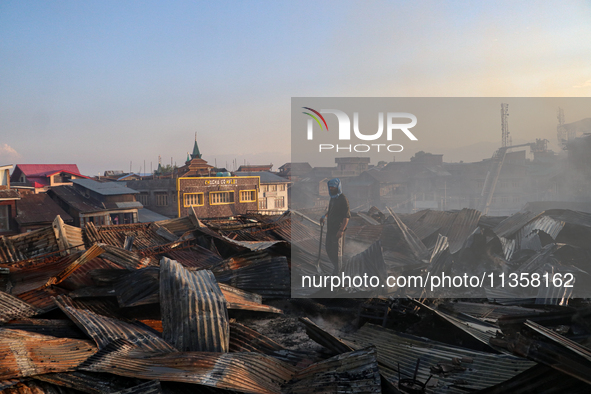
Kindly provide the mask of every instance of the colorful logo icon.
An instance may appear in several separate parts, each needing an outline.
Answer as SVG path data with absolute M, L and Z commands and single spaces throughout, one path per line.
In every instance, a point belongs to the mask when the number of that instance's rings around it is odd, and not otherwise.
M 323 116 L 317 111 L 311 108 L 307 107 L 301 107 L 308 110 L 312 112 L 322 119 L 323 122 L 326 127 L 327 132 L 328 131 L 328 127 L 326 122 Z M 322 129 L 323 129 L 322 124 L 321 124 L 319 119 L 315 116 L 314 115 L 307 112 L 301 112 L 313 118 L 318 123 L 321 128 Z

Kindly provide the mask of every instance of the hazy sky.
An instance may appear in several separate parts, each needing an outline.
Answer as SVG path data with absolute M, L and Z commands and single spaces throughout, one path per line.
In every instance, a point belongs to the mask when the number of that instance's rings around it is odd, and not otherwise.
M 235 158 L 241 163 L 274 163 L 275 169 L 290 159 L 290 97 L 487 96 L 544 96 L 591 97 L 591 1 L 487 1 L 407 1 L 291 1 L 7 1 L 0 1 L 0 164 L 35 163 L 76 163 L 84 174 L 94 175 L 105 170 L 129 170 L 138 171 L 144 161 L 156 167 L 159 154 L 165 163 L 182 164 L 192 147 L 195 131 L 205 160 L 224 166 Z M 500 131 L 481 136 L 482 141 L 500 141 Z M 514 139 L 528 139 L 534 136 L 513 133 Z

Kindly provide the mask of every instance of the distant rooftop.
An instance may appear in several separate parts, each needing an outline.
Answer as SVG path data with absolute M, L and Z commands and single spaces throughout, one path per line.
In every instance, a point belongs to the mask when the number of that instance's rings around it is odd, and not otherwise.
M 17 168 L 24 174 L 28 177 L 33 176 L 45 176 L 53 174 L 62 171 L 77 175 L 81 175 L 78 168 L 76 164 L 17 164 Z
M 135 190 L 131 189 L 120 183 L 114 182 L 101 182 L 95 181 L 91 179 L 73 179 L 71 183 L 78 185 L 102 195 L 111 195 L 134 194 L 138 194 L 139 192 Z
M 267 171 L 259 171 L 247 172 L 241 171 L 243 172 L 236 172 L 235 175 L 243 177 L 248 176 L 260 176 L 260 183 L 286 183 L 290 182 L 287 179 L 274 174 Z

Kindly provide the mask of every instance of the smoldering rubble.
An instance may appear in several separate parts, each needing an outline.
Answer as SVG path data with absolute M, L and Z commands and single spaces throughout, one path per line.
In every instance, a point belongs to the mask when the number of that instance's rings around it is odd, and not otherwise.
M 281 216 L 246 215 L 224 220 L 199 220 L 195 215 L 158 222 L 126 225 L 71 227 L 57 217 L 52 226 L 0 239 L 0 393 L 469 393 L 587 393 L 591 388 L 591 306 L 585 290 L 590 288 L 587 264 L 591 259 L 591 214 L 567 210 L 523 211 L 508 217 L 485 216 L 473 209 L 396 214 L 375 208 L 353 214 L 346 234 L 345 273 L 352 276 L 365 272 L 376 276 L 488 274 L 572 274 L 576 279 L 574 287 L 558 286 L 478 286 L 462 292 L 393 286 L 372 291 L 349 289 L 335 298 L 325 290 L 305 289 L 294 295 L 292 276 L 332 272 L 332 265 L 325 253 L 316 211 L 289 211 Z

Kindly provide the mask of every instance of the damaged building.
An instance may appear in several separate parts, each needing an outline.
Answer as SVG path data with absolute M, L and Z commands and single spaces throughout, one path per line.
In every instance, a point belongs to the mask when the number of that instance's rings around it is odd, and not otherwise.
M 311 393 L 589 393 L 591 317 L 588 301 L 590 214 L 567 210 L 525 211 L 509 216 L 488 216 L 473 208 L 456 211 L 422 210 L 408 215 L 374 208 L 353 213 L 347 233 L 345 273 L 355 275 L 365 272 L 383 277 L 390 275 L 487 272 L 502 273 L 507 266 L 518 272 L 577 275 L 574 289 L 558 286 L 552 291 L 531 285 L 522 290 L 483 286 L 461 294 L 430 294 L 428 289 L 395 287 L 373 291 L 349 289 L 348 299 L 327 299 L 315 288 L 311 298 L 300 298 L 293 292 L 294 275 L 333 271 L 322 246 L 323 240 L 316 210 L 291 211 L 275 216 L 248 213 L 229 219 L 199 218 L 192 209 L 187 216 L 150 223 L 135 223 L 105 226 L 90 221 L 82 228 L 71 226 L 58 217 L 47 227 L 0 238 L 0 311 L 1 393 Z

